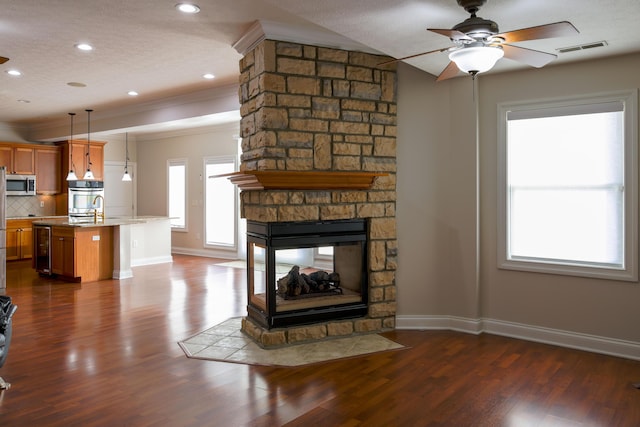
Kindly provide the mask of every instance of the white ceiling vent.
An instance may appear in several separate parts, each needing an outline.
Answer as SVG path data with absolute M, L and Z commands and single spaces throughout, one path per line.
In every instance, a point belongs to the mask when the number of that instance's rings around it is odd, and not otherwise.
M 597 42 L 589 43 L 581 45 L 561 48 L 555 49 L 560 53 L 566 53 L 576 51 L 589 49 L 603 47 L 608 45 L 606 41 L 599 41 Z

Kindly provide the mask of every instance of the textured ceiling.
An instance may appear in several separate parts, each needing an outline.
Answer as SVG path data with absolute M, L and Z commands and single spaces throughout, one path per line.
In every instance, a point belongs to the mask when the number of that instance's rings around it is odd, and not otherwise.
M 426 28 L 450 28 L 469 16 L 454 0 L 198 0 L 201 13 L 189 16 L 178 13 L 174 7 L 176 0 L 50 0 L 0 0 L 0 55 L 10 58 L 0 69 L 0 122 L 19 124 L 38 124 L 48 120 L 65 118 L 68 111 L 82 112 L 86 107 L 103 112 L 168 97 L 209 90 L 237 83 L 239 54 L 232 46 L 259 20 L 292 29 L 289 34 L 301 41 L 328 44 L 344 45 L 340 39 L 395 57 L 402 57 L 452 45 L 446 37 L 427 32 Z M 524 47 L 555 53 L 557 48 L 605 40 L 607 47 L 560 54 L 556 63 L 616 55 L 640 50 L 640 0 L 488 0 L 477 15 L 496 21 L 504 31 L 566 20 L 571 21 L 581 33 L 577 36 L 520 43 Z M 448 64 L 446 53 L 429 55 L 406 61 L 423 70 L 436 75 Z M 512 61 L 502 59 L 493 72 L 504 71 L 522 66 Z M 73 45 L 85 41 L 96 46 L 93 52 L 79 52 Z M 22 70 L 23 76 L 13 77 L 4 72 L 14 68 Z M 209 72 L 216 75 L 215 80 L 204 80 L 201 75 Z M 68 82 L 84 83 L 86 87 L 69 87 Z M 128 97 L 129 89 L 140 93 L 139 97 Z

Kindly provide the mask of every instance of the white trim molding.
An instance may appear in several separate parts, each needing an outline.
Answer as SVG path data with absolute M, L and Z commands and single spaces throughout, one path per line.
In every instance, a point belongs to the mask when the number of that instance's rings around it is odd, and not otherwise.
M 452 316 L 396 316 L 396 327 L 400 330 L 449 330 L 474 334 L 486 333 L 569 348 L 636 360 L 640 360 L 640 342 L 635 342 L 574 332 L 517 323 L 493 319 L 475 319 Z

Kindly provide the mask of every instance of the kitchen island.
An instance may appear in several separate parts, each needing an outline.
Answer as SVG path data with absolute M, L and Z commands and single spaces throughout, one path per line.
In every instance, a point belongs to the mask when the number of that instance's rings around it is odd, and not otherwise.
M 39 228 L 49 236 L 48 243 L 34 242 L 34 267 L 42 273 L 58 275 L 62 278 L 78 282 L 85 282 L 108 279 L 121 279 L 133 276 L 132 267 L 135 266 L 171 262 L 171 234 L 169 217 L 137 216 L 100 219 L 87 218 L 80 220 L 67 217 L 38 220 L 33 222 L 35 240 L 41 233 L 36 232 Z

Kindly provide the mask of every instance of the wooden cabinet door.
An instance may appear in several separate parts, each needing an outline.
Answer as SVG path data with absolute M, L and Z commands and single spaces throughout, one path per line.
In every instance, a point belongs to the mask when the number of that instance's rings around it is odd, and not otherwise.
M 33 230 L 30 226 L 30 228 L 22 228 L 20 232 L 20 241 L 21 259 L 31 259 L 33 256 Z
M 20 256 L 20 248 L 19 229 L 13 228 L 7 228 L 6 231 L 6 261 L 14 260 L 18 260 Z
M 104 153 L 103 155 L 104 149 L 103 145 L 97 145 L 91 144 L 90 149 L 91 169 L 94 174 L 95 180 L 102 181 L 104 177 Z
M 0 146 L 0 166 L 5 166 L 7 175 L 13 173 L 13 154 L 14 152 L 12 146 Z
M 75 237 L 73 229 L 63 227 L 59 228 L 55 227 L 52 229 L 51 256 L 51 267 L 52 273 L 68 277 L 76 277 L 75 270 Z
M 35 173 L 35 152 L 34 148 L 30 147 L 14 147 L 14 173 L 19 174 L 25 174 L 30 175 Z
M 45 148 L 38 148 L 35 150 L 36 178 L 36 189 L 38 194 L 59 194 L 61 191 L 61 153 L 59 147 L 49 147 Z
M 73 163 L 72 167 L 73 167 L 78 179 L 82 179 L 86 170 L 86 159 L 87 147 L 86 143 L 74 142 L 69 144 L 70 159 Z

